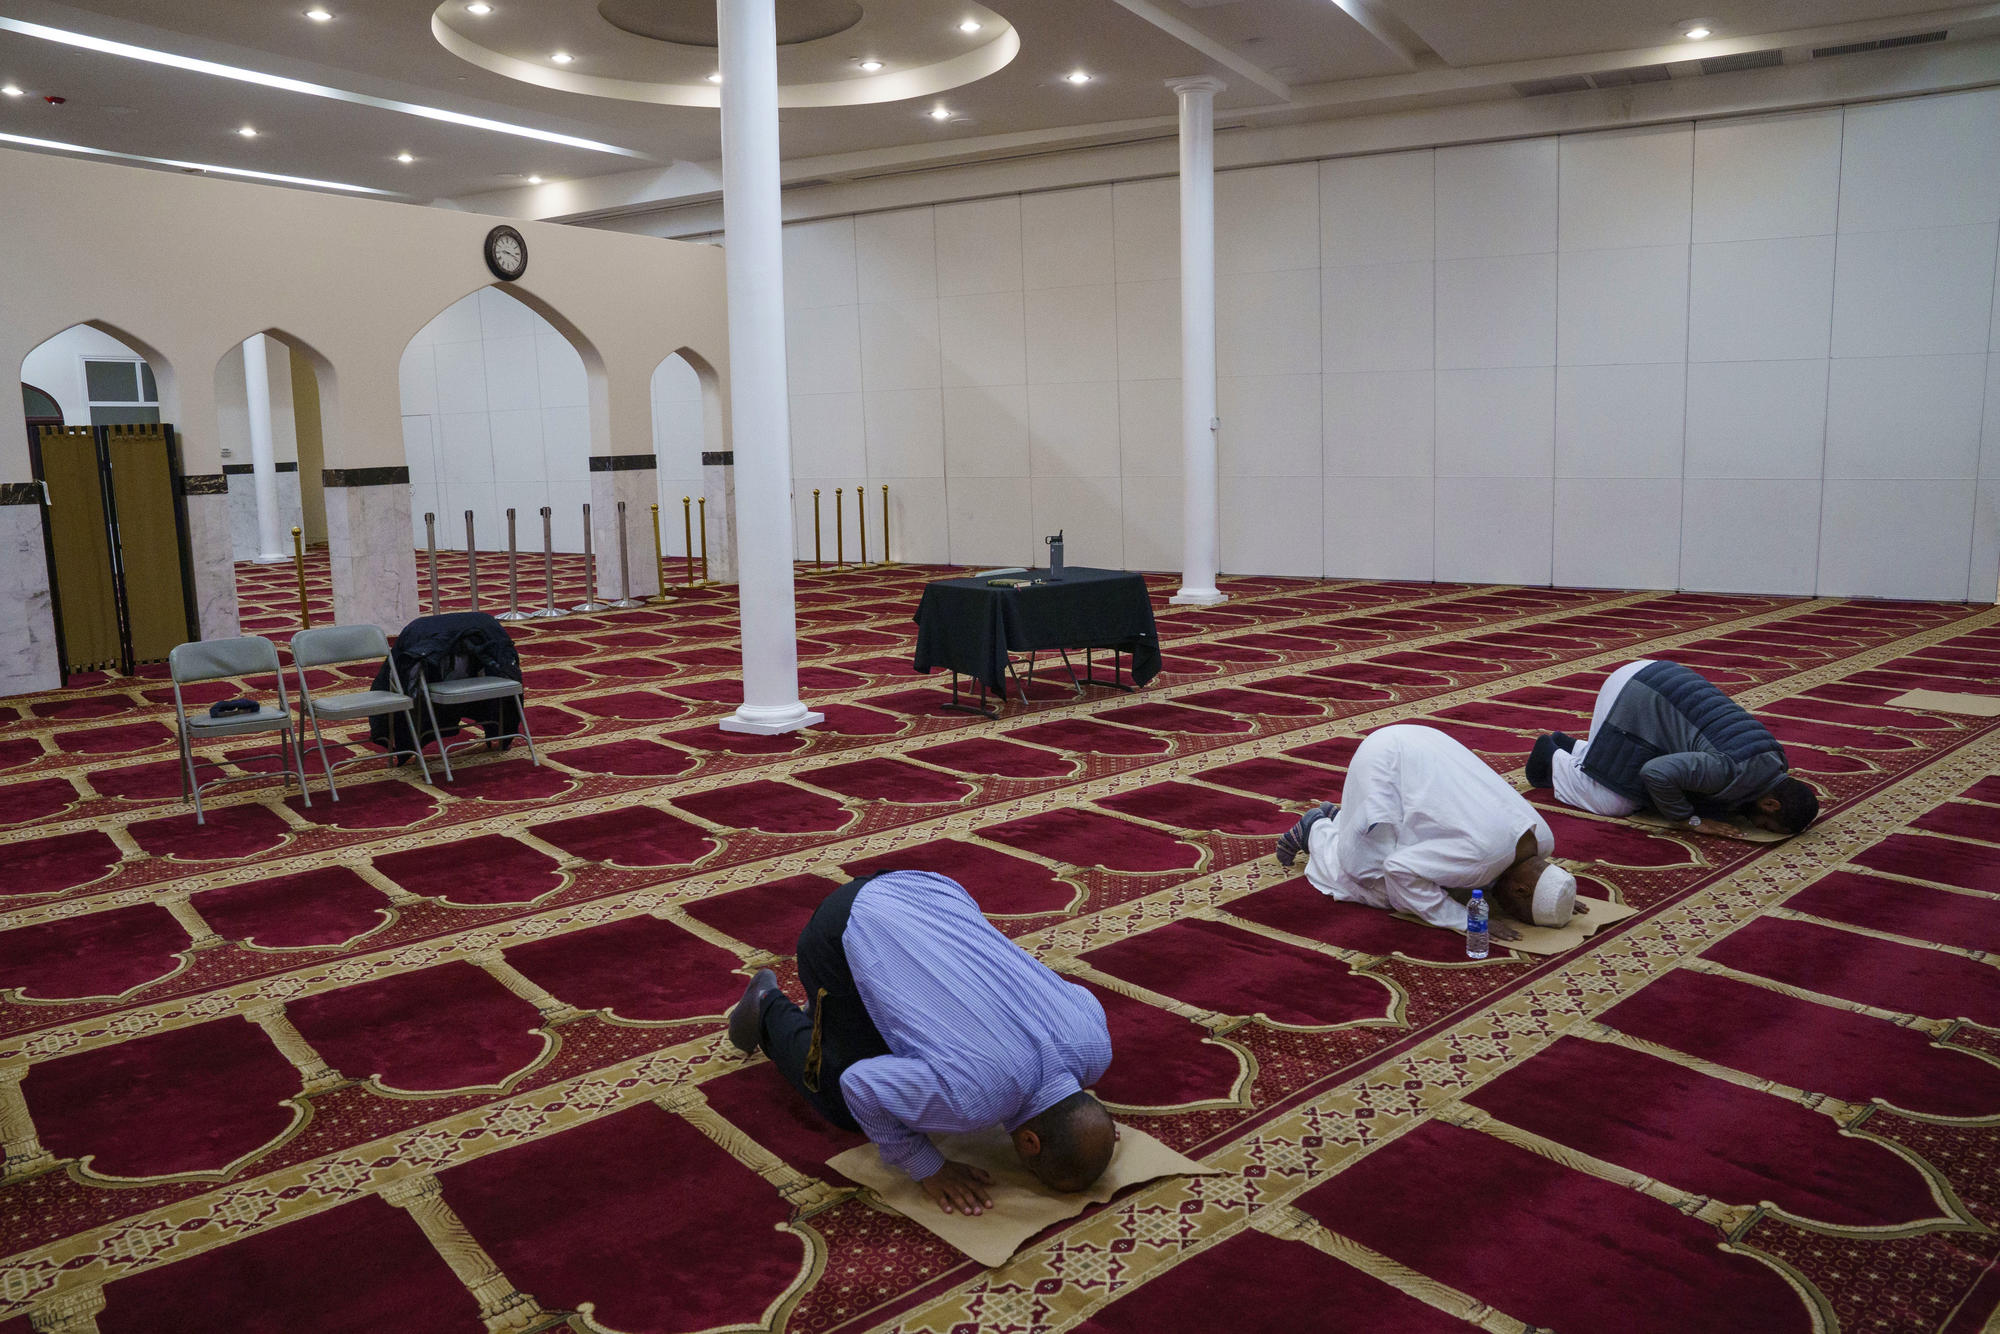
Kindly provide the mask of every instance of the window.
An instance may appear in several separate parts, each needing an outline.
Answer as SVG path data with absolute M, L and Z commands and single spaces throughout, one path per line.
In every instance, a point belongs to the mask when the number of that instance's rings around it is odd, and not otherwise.
M 160 422 L 156 379 L 146 362 L 136 358 L 86 358 L 83 362 L 91 425 L 142 424 Z
M 24 383 L 21 387 L 23 396 L 25 417 L 32 419 L 53 419 L 58 422 L 62 421 L 63 415 L 59 403 L 51 396 L 37 387 Z

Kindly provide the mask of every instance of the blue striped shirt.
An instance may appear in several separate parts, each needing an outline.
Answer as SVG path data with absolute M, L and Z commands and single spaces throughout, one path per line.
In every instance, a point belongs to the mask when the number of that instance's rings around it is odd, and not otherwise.
M 858 892 L 842 937 L 845 954 L 864 1006 L 892 1054 L 852 1064 L 841 1076 L 840 1089 L 851 1113 L 888 1162 L 920 1180 L 935 1174 L 945 1161 L 927 1135 L 976 1132 L 998 1124 L 1010 1132 L 1041 1111 L 1097 1081 L 1111 1061 L 1110 1038 L 1102 1006 L 1087 989 L 1065 981 L 989 925 L 964 889 L 948 877 L 928 872 L 892 872 L 867 882 Z

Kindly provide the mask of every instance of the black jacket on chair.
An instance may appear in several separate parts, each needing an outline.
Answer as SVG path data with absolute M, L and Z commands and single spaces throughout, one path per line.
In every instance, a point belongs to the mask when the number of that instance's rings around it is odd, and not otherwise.
M 405 691 L 416 697 L 418 676 L 432 682 L 483 675 L 504 677 L 518 682 L 523 680 L 518 651 L 501 624 L 492 615 L 481 612 L 464 612 L 420 617 L 408 623 L 396 638 L 390 654 Z M 446 738 L 456 736 L 465 722 L 478 724 L 486 736 L 520 732 L 520 699 L 505 699 L 437 706 L 437 725 Z M 413 749 L 434 739 L 429 728 L 430 720 L 421 704 L 412 714 L 377 715 L 370 723 L 370 740 L 385 747 Z M 392 689 L 389 663 L 385 661 L 374 679 L 374 690 Z M 413 719 L 420 735 L 413 739 L 408 730 Z

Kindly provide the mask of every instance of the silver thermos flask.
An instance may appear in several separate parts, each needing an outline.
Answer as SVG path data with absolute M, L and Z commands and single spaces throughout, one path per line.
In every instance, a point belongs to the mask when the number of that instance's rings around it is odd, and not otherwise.
M 1064 548 L 1063 533 L 1060 529 L 1057 534 L 1045 539 L 1049 550 L 1048 568 L 1050 581 L 1061 581 L 1064 570 Z

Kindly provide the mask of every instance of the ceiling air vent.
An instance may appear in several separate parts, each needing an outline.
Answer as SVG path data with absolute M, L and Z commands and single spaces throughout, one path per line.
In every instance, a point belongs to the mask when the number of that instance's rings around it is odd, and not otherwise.
M 1947 30 L 1937 30 L 1930 32 L 1814 49 L 1811 56 L 1816 59 L 1944 41 L 1947 37 Z
M 1516 92 L 1522 97 L 1535 97 L 1585 91 L 1589 91 L 1593 86 L 1585 76 L 1573 75 L 1521 82 L 1513 85 Z
M 1766 50 L 1702 59 L 1699 63 L 1703 73 L 1707 75 L 1719 74 L 1779 66 L 1783 63 L 1780 50 Z
M 1668 81 L 1671 77 L 1670 72 L 1664 63 L 1598 72 L 1589 76 L 1593 85 L 1599 88 L 1619 87 Z

